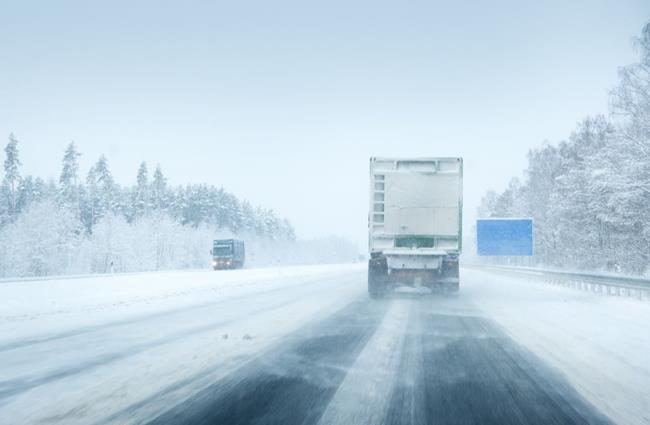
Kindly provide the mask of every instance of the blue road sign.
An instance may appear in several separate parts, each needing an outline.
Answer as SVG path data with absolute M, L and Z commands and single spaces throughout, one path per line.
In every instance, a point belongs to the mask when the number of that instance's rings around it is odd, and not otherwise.
M 477 254 L 481 256 L 533 256 L 533 220 L 529 218 L 523 219 L 492 218 L 490 219 L 477 219 Z

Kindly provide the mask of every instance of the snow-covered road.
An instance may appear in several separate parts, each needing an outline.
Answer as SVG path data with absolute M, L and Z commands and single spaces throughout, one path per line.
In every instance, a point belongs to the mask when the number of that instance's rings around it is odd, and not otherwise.
M 311 423 L 334 424 L 365 423 L 580 423 L 650 423 L 647 408 L 650 403 L 650 303 L 604 296 L 473 270 L 464 270 L 462 292 L 456 296 L 401 293 L 379 300 L 369 300 L 365 292 L 365 265 L 291 267 L 218 272 L 203 271 L 154 273 L 8 283 L 0 283 L 0 423 L 229 423 Z

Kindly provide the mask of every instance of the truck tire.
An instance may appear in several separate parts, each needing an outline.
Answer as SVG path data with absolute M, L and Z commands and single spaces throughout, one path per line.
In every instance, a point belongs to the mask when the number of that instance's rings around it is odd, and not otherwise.
M 369 260 L 368 271 L 368 292 L 371 298 L 380 298 L 385 294 L 387 285 L 387 263 L 385 258 L 373 258 Z
M 453 258 L 444 262 L 443 263 L 443 276 L 442 276 L 445 281 L 444 288 L 447 292 L 454 293 L 458 293 L 460 289 L 460 281 L 459 262 L 457 258 Z

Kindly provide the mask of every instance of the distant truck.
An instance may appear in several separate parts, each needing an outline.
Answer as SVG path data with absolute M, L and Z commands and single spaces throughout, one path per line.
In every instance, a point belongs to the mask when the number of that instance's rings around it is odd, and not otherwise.
M 244 241 L 235 239 L 219 239 L 213 241 L 213 247 L 210 252 L 212 256 L 212 265 L 214 270 L 225 269 L 236 269 L 243 268 L 245 260 L 245 250 Z
M 368 272 L 368 291 L 371 297 L 378 297 L 397 285 L 422 286 L 433 289 L 440 288 L 455 292 L 459 290 L 459 259 L 462 241 L 462 187 L 463 165 L 462 158 L 413 158 L 405 159 L 372 157 L 370 161 L 369 259 Z

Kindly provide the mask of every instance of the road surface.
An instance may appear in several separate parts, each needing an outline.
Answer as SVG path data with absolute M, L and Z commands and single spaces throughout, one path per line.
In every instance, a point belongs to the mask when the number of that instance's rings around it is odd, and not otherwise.
M 0 318 L 0 423 L 300 424 L 484 424 L 647 423 L 649 371 L 643 358 L 650 353 L 649 337 L 637 334 L 647 323 L 636 323 L 650 316 L 648 303 L 629 300 L 612 300 L 592 294 L 476 271 L 463 271 L 463 289 L 458 295 L 403 291 L 379 300 L 370 300 L 365 293 L 365 273 L 363 267 L 347 267 L 210 273 L 147 274 L 76 282 L 38 282 L 6 289 L 8 296 L 25 297 Z M 60 289 L 82 284 L 112 287 L 103 298 L 83 298 Z M 135 287 L 139 281 L 164 281 L 163 290 L 132 289 L 114 283 L 125 278 Z M 55 294 L 34 296 L 34 307 L 29 307 L 28 296 L 40 284 Z M 633 344 L 611 345 L 628 331 Z M 618 334 L 606 328 L 612 320 L 617 321 Z M 603 317 L 609 317 L 594 332 L 589 329 Z

